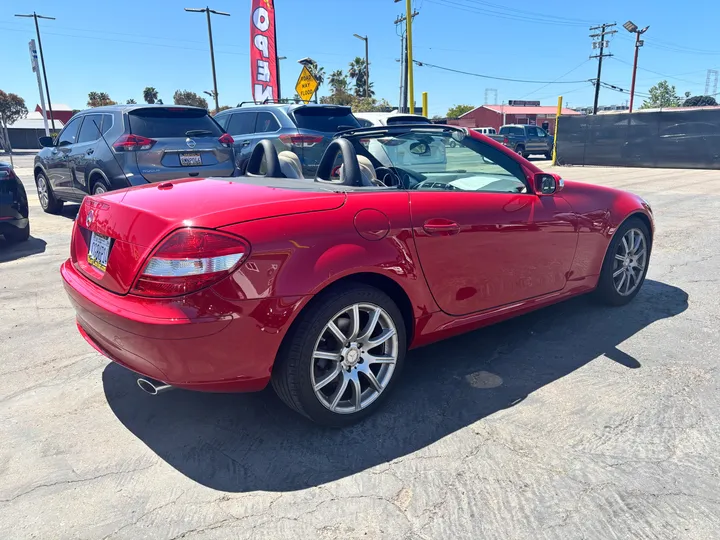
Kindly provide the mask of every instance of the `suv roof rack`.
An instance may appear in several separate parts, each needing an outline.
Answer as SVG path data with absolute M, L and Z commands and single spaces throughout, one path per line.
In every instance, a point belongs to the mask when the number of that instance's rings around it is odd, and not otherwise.
M 260 102 L 254 101 L 244 101 L 239 103 L 236 107 L 241 107 L 248 104 L 258 105 L 279 104 L 295 104 L 304 103 L 302 99 L 288 98 L 284 98 L 279 100 L 273 100 L 267 99 Z

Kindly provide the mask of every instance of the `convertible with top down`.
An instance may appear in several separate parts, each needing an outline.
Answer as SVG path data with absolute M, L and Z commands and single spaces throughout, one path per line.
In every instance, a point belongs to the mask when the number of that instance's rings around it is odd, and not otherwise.
M 65 287 L 77 314 L 77 327 L 86 340 L 103 355 L 138 374 L 138 385 L 153 394 L 173 388 L 215 392 L 258 391 L 271 384 L 281 399 L 300 414 L 324 425 L 343 426 L 374 412 L 399 381 L 409 350 L 586 293 L 616 307 L 631 301 L 640 290 L 648 268 L 654 232 L 652 210 L 642 198 L 626 192 L 590 184 L 564 181 L 483 135 L 456 127 L 414 123 L 356 129 L 338 134 L 329 145 L 312 180 L 303 178 L 297 155 L 276 151 L 271 141 L 260 141 L 249 160 L 245 176 L 229 178 L 189 178 L 155 183 L 85 198 L 74 225 L 70 258 L 60 267 Z M 447 151 L 443 162 L 433 158 L 436 147 Z

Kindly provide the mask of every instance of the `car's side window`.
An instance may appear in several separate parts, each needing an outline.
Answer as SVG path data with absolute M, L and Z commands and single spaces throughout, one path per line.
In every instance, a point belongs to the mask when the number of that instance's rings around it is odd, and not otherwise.
M 83 143 L 96 141 L 100 138 L 102 117 L 102 114 L 90 114 L 85 116 L 81 127 L 79 133 L 77 140 L 78 143 Z
M 532 127 L 527 127 L 527 135 L 530 137 L 538 137 L 538 131 L 536 127 L 534 127 L 530 126 Z
M 537 132 L 539 137 L 543 138 L 548 136 L 547 132 L 541 128 L 536 128 Z
M 257 116 L 257 112 L 239 112 L 233 114 L 228 124 L 227 132 L 232 135 L 241 135 L 254 133 L 255 125 Z
M 102 131 L 103 135 L 107 134 L 108 131 L 113 127 L 114 123 L 114 116 L 111 114 L 103 114 L 102 117 Z
M 231 115 L 229 114 L 225 114 L 227 115 L 216 116 L 215 119 L 221 127 L 225 130 L 227 130 L 227 127 L 228 121 Z
M 256 122 L 255 133 L 266 133 L 275 132 L 279 130 L 280 126 L 277 120 L 271 113 L 262 111 L 258 113 Z
M 77 117 L 70 120 L 70 121 L 59 135 L 57 145 L 58 147 L 71 145 L 76 143 L 78 132 L 82 118 L 83 117 Z

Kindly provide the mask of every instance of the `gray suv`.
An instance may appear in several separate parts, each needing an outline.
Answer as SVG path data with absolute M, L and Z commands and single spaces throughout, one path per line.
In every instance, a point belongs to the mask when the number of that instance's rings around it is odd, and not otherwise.
M 43 137 L 39 139 L 43 148 L 35 158 L 34 171 L 40 202 L 46 212 L 55 213 L 61 210 L 64 201 L 80 202 L 86 194 L 98 194 L 111 190 L 184 177 L 233 176 L 235 172 L 233 141 L 204 109 L 195 107 L 146 105 L 119 105 L 88 109 L 77 114 L 68 122 L 56 138 Z
M 320 159 L 336 132 L 361 127 L 349 106 L 318 104 L 272 104 L 270 105 L 253 105 L 243 106 L 223 111 L 215 116 L 216 121 L 234 138 L 238 171 L 243 173 L 252 152 L 258 142 L 264 139 L 271 140 L 279 152 L 286 151 L 294 152 L 299 158 L 304 176 L 311 177 L 315 175 Z

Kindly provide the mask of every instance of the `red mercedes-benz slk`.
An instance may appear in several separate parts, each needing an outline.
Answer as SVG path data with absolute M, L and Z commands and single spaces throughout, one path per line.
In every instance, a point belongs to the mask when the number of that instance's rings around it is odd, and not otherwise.
M 174 387 L 203 391 L 257 391 L 271 382 L 280 398 L 298 412 L 319 423 L 336 426 L 351 423 L 374 411 L 399 379 L 408 350 L 591 291 L 607 304 L 622 305 L 637 295 L 647 272 L 653 237 L 652 211 L 644 200 L 627 192 L 582 183 L 564 182 L 484 136 L 453 127 L 416 124 L 362 129 L 340 134 L 328 148 L 315 179 L 302 179 L 296 155 L 286 151 L 278 155 L 269 140 L 256 146 L 244 178 L 183 179 L 85 198 L 74 225 L 70 258 L 61 267 L 65 287 L 76 310 L 78 328 L 87 341 L 105 356 L 139 374 L 139 386 L 153 394 Z

